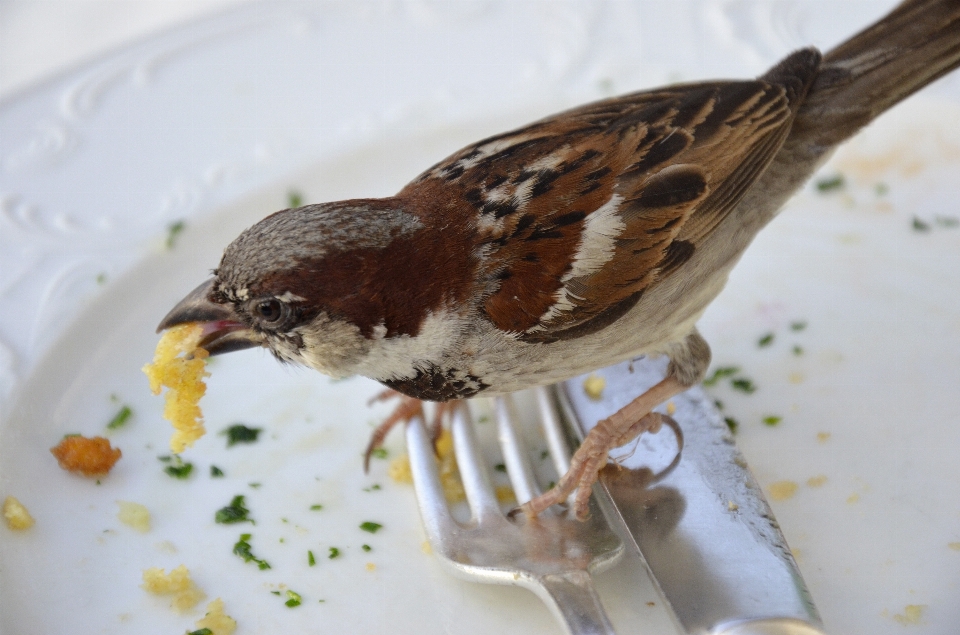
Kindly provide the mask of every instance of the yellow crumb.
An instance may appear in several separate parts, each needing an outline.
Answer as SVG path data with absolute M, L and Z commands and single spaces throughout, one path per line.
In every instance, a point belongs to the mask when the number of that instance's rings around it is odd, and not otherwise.
M 816 436 L 818 442 L 823 443 L 829 440 L 831 436 L 831 432 L 818 432 Z
M 802 383 L 805 379 L 804 374 L 799 372 L 793 372 L 788 375 L 788 379 L 790 383 L 797 384 Z
M 153 362 L 144 366 L 143 371 L 149 379 L 152 392 L 159 395 L 163 386 L 168 387 L 163 417 L 172 423 L 175 430 L 170 442 L 170 448 L 175 453 L 180 453 L 205 434 L 199 400 L 206 392 L 206 385 L 202 378 L 209 376 L 205 369 L 208 352 L 197 346 L 202 336 L 202 326 L 198 323 L 190 323 L 172 327 L 164 333 L 157 345 Z
M 960 551 L 960 542 L 951 542 L 947 545 L 949 549 L 956 551 Z
M 11 530 L 20 531 L 26 530 L 32 527 L 35 523 L 34 519 L 26 508 L 19 500 L 12 496 L 7 496 L 2 507 L 2 512 L 7 525 Z
M 63 438 L 58 445 L 50 450 L 57 460 L 60 467 L 65 470 L 88 477 L 101 477 L 106 476 L 123 454 L 120 449 L 111 447 L 109 440 L 103 437 L 95 437 L 89 438 L 78 435 L 71 435 Z
M 926 608 L 926 605 L 906 605 L 902 614 L 897 614 L 893 615 L 893 619 L 902 625 L 915 625 L 920 623 L 924 609 Z
M 768 487 L 768 489 L 771 499 L 777 501 L 783 501 L 792 498 L 795 494 L 798 488 L 798 484 L 792 481 L 786 480 L 773 483 Z
M 448 430 L 443 430 L 436 443 L 436 450 L 439 476 L 447 501 L 451 503 L 462 502 L 466 497 L 458 471 L 454 452 L 452 436 Z M 413 482 L 412 474 L 408 455 L 404 455 L 392 460 L 387 470 L 389 477 L 396 482 L 409 484 Z
M 731 500 L 729 500 L 727 504 L 728 511 L 737 511 L 739 508 L 738 504 L 737 504 Z
M 810 487 L 815 488 L 823 486 L 827 482 L 828 478 L 824 475 L 816 475 L 818 476 L 811 477 L 807 479 L 806 484 Z
M 132 528 L 141 533 L 147 533 L 150 529 L 150 512 L 146 507 L 140 504 L 126 501 L 116 501 L 120 509 L 116 517 L 124 524 Z
M 800 563 L 802 555 L 802 553 L 800 549 L 795 548 L 791 548 L 790 550 L 794 560 Z
M 218 598 L 208 604 L 205 616 L 196 622 L 197 631 L 203 628 L 209 628 L 214 635 L 232 635 L 236 629 L 236 621 L 232 618 L 224 613 L 224 607 L 222 599 Z
M 605 387 L 606 381 L 604 377 L 594 374 L 590 374 L 583 382 L 583 388 L 588 397 L 594 400 L 600 400 Z
M 860 496 L 859 493 L 853 493 L 845 500 L 849 504 L 853 504 L 859 501 Z
M 201 601 L 205 596 L 202 590 L 197 587 L 190 577 L 189 572 L 185 565 L 181 565 L 166 574 L 162 568 L 154 567 L 143 571 L 143 583 L 141 587 L 151 593 L 159 595 L 174 595 L 170 606 L 181 612 L 193 607 Z
M 495 488 L 495 494 L 498 501 L 502 503 L 511 502 L 516 502 L 516 494 L 510 485 L 500 485 Z
M 671 416 L 675 413 L 677 408 L 674 402 L 673 401 L 669 401 L 666 405 L 666 410 L 667 414 Z
M 432 547 L 429 541 L 424 540 L 421 544 L 421 549 L 425 554 L 430 555 L 433 553 Z
M 365 569 L 370 572 L 376 571 L 376 567 L 375 563 L 369 562 L 368 561 L 365 565 Z
M 390 462 L 388 469 L 388 476 L 397 483 L 412 484 L 413 480 L 409 458 L 406 454 L 397 457 Z

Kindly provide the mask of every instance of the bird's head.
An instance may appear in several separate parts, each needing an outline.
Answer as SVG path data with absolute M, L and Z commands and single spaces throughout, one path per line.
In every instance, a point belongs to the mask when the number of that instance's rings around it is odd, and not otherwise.
M 307 365 L 332 376 L 347 376 L 375 338 L 382 337 L 397 318 L 384 303 L 392 294 L 383 287 L 397 281 L 396 275 L 384 275 L 384 268 L 403 269 L 401 264 L 390 259 L 402 258 L 403 245 L 422 227 L 418 218 L 404 211 L 396 199 L 370 199 L 311 205 L 276 212 L 245 231 L 227 247 L 213 277 L 199 286 L 173 308 L 158 326 L 158 332 L 184 322 L 202 322 L 204 334 L 200 345 L 212 355 L 259 346 L 269 349 L 279 360 Z

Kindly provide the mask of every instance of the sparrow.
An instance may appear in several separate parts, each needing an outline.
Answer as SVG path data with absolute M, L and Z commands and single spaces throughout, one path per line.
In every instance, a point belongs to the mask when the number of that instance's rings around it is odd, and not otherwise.
M 304 365 L 334 377 L 365 375 L 408 397 L 391 423 L 412 416 L 411 400 L 443 402 L 506 393 L 559 381 L 641 355 L 664 355 L 670 360 L 664 379 L 589 432 L 556 486 L 521 507 L 533 516 L 575 494 L 573 509 L 579 518 L 587 514 L 589 494 L 612 449 L 664 423 L 653 408 L 701 381 L 710 362 L 710 347 L 696 329 L 697 320 L 725 285 L 729 273 L 754 237 L 841 143 L 890 107 L 960 65 L 960 0 L 906 0 L 885 17 L 824 55 L 811 47 L 794 52 L 756 80 L 687 83 L 642 91 L 581 106 L 470 145 L 423 172 L 393 197 L 312 204 L 276 212 L 244 231 L 226 248 L 212 278 L 195 289 L 164 318 L 157 331 L 185 322 L 203 322 L 203 347 L 213 354 L 262 345 L 281 361 Z

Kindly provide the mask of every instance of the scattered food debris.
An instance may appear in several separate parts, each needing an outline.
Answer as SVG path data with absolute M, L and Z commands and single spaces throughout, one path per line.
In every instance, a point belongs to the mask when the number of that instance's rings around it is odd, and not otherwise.
M 744 378 L 736 378 L 731 381 L 731 386 L 735 389 L 750 395 L 756 391 L 756 387 L 750 379 Z
M 738 422 L 735 418 L 727 416 L 723 418 L 727 426 L 731 433 L 736 433 L 739 426 Z
M 773 332 L 769 332 L 761 337 L 756 344 L 761 348 L 770 346 L 773 343 L 775 336 Z
M 201 630 L 208 630 L 211 635 L 232 635 L 236 629 L 236 621 L 224 613 L 224 604 L 222 599 L 218 598 L 207 605 L 205 616 L 196 622 L 196 626 Z
M 341 552 L 339 548 L 335 547 L 329 547 L 329 551 L 328 556 L 329 559 L 333 559 L 338 558 L 341 554 Z
M 930 224 L 922 220 L 918 217 L 914 216 L 912 220 L 912 228 L 914 231 L 923 233 L 928 232 L 931 230 Z
M 817 432 L 816 438 L 819 443 L 824 443 L 829 440 L 831 436 L 831 432 L 822 432 Z
M 821 193 L 826 193 L 843 189 L 845 186 L 845 177 L 841 174 L 831 176 L 819 179 L 816 183 L 817 190 Z
M 35 520 L 30 514 L 26 507 L 14 496 L 7 496 L 3 503 L 2 510 L 3 515 L 8 528 L 15 531 L 23 531 L 29 529 L 35 524 Z
M 287 200 L 289 208 L 297 208 L 303 206 L 303 197 L 302 193 L 297 190 L 290 190 L 287 196 Z
M 179 455 L 174 455 L 171 460 L 170 457 L 161 457 L 160 461 L 166 459 L 168 461 L 172 460 L 172 464 L 165 467 L 164 472 L 173 478 L 185 480 L 191 475 L 194 465 L 188 462 L 183 462 Z
M 235 495 L 230 504 L 218 510 L 215 514 L 215 522 L 219 524 L 231 524 L 243 522 L 249 522 L 256 524 L 248 515 L 250 510 L 245 507 L 243 495 Z
M 845 501 L 849 504 L 854 504 L 859 501 L 860 497 L 859 493 L 852 493 Z
M 591 374 L 583 381 L 583 387 L 584 391 L 590 399 L 599 400 L 602 398 L 602 394 L 606 384 L 605 378 L 599 375 Z
M 739 507 L 736 503 L 731 500 L 727 502 L 727 507 L 729 511 L 736 511 L 740 508 Z
M 256 442 L 260 433 L 262 432 L 262 428 L 255 428 L 249 427 L 241 423 L 235 423 L 219 433 L 227 437 L 227 446 L 228 448 L 239 443 L 246 443 L 248 444 Z
M 298 606 L 302 603 L 302 599 L 301 595 L 291 590 L 287 590 L 286 595 L 288 599 L 284 602 L 286 606 L 292 608 Z
M 386 459 L 388 456 L 388 452 L 386 448 L 381 447 L 373 449 L 370 454 L 373 458 L 382 459 Z
M 205 597 L 205 593 L 197 587 L 190 577 L 189 570 L 182 564 L 166 574 L 163 568 L 155 567 L 144 570 L 142 588 L 151 593 L 158 595 L 174 595 L 170 606 L 179 612 L 193 608 Z
M 210 470 L 210 476 L 213 478 L 219 478 L 224 476 L 224 472 L 218 467 L 214 465 L 211 465 Z
M 125 501 L 116 501 L 119 507 L 119 511 L 117 517 L 122 523 L 132 528 L 141 533 L 146 533 L 150 530 L 151 524 L 151 519 L 149 510 L 143 505 L 138 503 Z
M 376 522 L 366 521 L 359 526 L 361 530 L 371 533 L 375 533 L 381 529 L 382 525 Z
M 241 558 L 246 562 L 255 562 L 260 570 L 271 569 L 270 565 L 264 560 L 256 557 L 252 552 L 252 548 L 249 542 L 252 538 L 251 534 L 241 534 L 240 538 L 233 548 L 233 553 Z
M 365 569 L 370 572 L 372 572 L 376 570 L 376 566 L 375 564 L 371 562 L 367 562 L 365 565 Z
M 906 605 L 902 614 L 895 614 L 892 618 L 901 625 L 915 625 L 921 623 L 922 615 L 926 605 Z
M 768 489 L 771 499 L 775 501 L 784 501 L 793 497 L 798 489 L 798 484 L 795 482 L 787 480 L 775 482 L 768 487 Z
M 115 430 L 124 426 L 133 415 L 133 411 L 128 405 L 123 405 L 117 413 L 106 426 L 108 430 Z
M 168 225 L 167 230 L 167 235 L 165 243 L 168 250 L 172 250 L 175 246 L 177 240 L 182 232 L 186 229 L 186 224 L 184 220 L 178 220 Z
M 708 378 L 703 380 L 703 385 L 709 387 L 713 386 L 718 383 L 719 380 L 723 378 L 732 376 L 740 372 L 740 367 L 731 366 L 729 367 L 720 367 L 715 369 L 712 375 Z
M 806 484 L 810 487 L 815 488 L 823 486 L 828 480 L 827 476 L 823 475 L 817 475 L 807 479 Z
M 69 435 L 64 437 L 58 445 L 51 449 L 51 453 L 55 456 L 61 468 L 74 473 L 89 477 L 101 477 L 107 475 L 122 455 L 120 448 L 112 448 L 107 438 L 99 437 L 88 438 L 80 435 Z
M 778 424 L 782 421 L 782 417 L 773 415 L 763 417 L 762 422 L 766 425 L 772 427 L 776 426 Z
M 312 566 L 311 567 L 316 565 L 316 560 L 314 554 L 312 550 L 308 550 L 307 555 L 308 553 L 308 566 Z

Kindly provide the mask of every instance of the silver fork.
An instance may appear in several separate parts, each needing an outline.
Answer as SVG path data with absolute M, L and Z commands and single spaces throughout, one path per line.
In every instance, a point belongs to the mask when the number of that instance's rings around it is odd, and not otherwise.
M 456 458 L 471 514 L 469 523 L 458 522 L 451 513 L 442 489 L 432 443 L 421 419 L 414 419 L 407 427 L 407 442 L 416 493 L 424 526 L 433 551 L 454 575 L 478 582 L 518 585 L 534 591 L 547 605 L 571 635 L 614 634 L 613 628 L 593 586 L 591 575 L 615 563 L 623 551 L 622 543 L 606 522 L 596 503 L 592 502 L 590 519 L 585 522 L 549 510 L 533 521 L 522 518 L 511 519 L 502 513 L 466 407 L 460 407 L 452 417 L 452 430 Z M 541 493 L 524 443 L 508 397 L 497 397 L 494 404 L 499 440 L 508 474 L 519 504 Z M 570 454 L 554 403 L 547 389 L 541 388 L 536 393 L 540 418 L 557 472 L 562 475 L 568 468 Z

